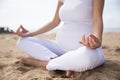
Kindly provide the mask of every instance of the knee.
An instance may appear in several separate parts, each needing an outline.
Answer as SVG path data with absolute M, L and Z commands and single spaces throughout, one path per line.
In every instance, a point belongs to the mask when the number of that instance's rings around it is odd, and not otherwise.
M 37 38 L 33 37 L 20 37 L 18 40 L 16 45 L 20 48 L 26 45 L 28 45 L 28 42 L 33 41 Z
M 23 43 L 24 41 L 22 40 L 25 40 L 21 37 L 20 37 L 17 42 L 17 44 L 16 42 L 17 47 L 21 48 L 20 47 Z
M 27 42 L 29 37 L 24 37 L 26 38 L 20 37 L 17 42 L 16 44 L 18 48 L 21 48 L 26 42 L 26 40 Z

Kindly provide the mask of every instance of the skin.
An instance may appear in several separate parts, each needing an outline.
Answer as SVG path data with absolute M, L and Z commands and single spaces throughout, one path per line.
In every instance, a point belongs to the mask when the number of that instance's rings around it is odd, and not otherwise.
M 103 21 L 102 16 L 104 4 L 104 0 L 93 0 L 93 28 L 91 33 L 87 36 L 88 35 L 83 35 L 82 40 L 81 39 L 80 44 L 82 44 L 87 47 L 93 49 L 95 49 L 101 47 L 102 41 L 103 25 Z M 15 33 L 12 29 L 11 32 L 22 37 L 34 36 L 40 34 L 47 32 L 53 29 L 58 26 L 61 21 L 59 17 L 59 13 L 58 15 L 60 7 L 64 4 L 63 3 L 59 1 L 57 7 L 55 15 L 52 21 L 50 22 L 46 25 L 36 31 L 32 32 L 27 31 L 21 24 L 20 26 L 16 32 Z M 22 63 L 30 64 L 36 66 L 45 66 L 49 63 L 48 62 L 39 60 L 32 58 L 26 58 L 22 57 L 21 60 Z M 69 70 L 66 71 L 66 76 L 69 77 L 73 77 L 73 75 L 71 71 Z
M 102 17 L 104 4 L 104 0 L 93 0 L 93 26 L 92 33 L 88 36 L 83 35 L 82 40 L 81 42 L 80 40 L 80 43 L 90 48 L 95 49 L 100 47 L 102 43 L 102 39 L 103 27 L 103 21 Z

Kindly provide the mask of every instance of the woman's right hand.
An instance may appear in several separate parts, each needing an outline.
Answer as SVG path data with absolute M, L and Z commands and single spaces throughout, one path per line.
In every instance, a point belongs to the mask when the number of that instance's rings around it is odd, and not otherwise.
M 30 33 L 28 33 L 29 31 L 25 29 L 21 24 L 20 26 L 17 30 L 16 32 L 12 30 L 11 31 L 12 33 L 22 37 L 26 37 L 30 36 Z

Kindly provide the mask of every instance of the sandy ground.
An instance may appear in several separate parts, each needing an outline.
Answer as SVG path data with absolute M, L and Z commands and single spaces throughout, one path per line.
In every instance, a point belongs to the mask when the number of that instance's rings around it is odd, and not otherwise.
M 17 57 L 22 56 L 27 56 L 19 50 L 16 46 L 16 41 L 17 43 L 18 36 L 10 34 L 0 34 L 0 80 L 120 80 L 120 33 L 104 33 L 103 38 L 103 45 L 102 47 L 104 51 L 106 59 L 105 63 L 101 66 L 95 69 L 88 71 L 79 73 L 77 72 L 74 73 L 75 77 L 76 78 L 70 79 L 72 78 L 64 78 L 64 76 L 62 76 L 66 73 L 58 71 L 57 72 L 53 71 L 50 72 L 45 69 L 46 68 L 40 67 L 36 67 L 28 65 L 24 65 L 19 63 Z M 51 35 L 46 35 L 36 36 L 38 37 L 42 37 L 46 38 L 53 39 L 55 38 L 55 34 L 49 34 Z

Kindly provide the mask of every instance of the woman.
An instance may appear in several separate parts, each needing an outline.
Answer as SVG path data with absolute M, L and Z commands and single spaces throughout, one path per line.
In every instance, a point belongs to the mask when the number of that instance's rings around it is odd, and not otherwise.
M 21 60 L 24 63 L 30 64 L 38 66 L 47 66 L 45 67 L 49 70 L 66 70 L 66 76 L 68 77 L 72 77 L 72 71 L 76 71 L 80 72 L 92 69 L 104 63 L 104 56 L 101 47 L 102 41 L 103 25 L 103 21 L 102 16 L 104 4 L 104 0 L 59 0 L 58 3 L 55 16 L 51 22 L 44 26 L 40 29 L 34 32 L 29 32 L 21 26 L 20 26 L 16 32 L 12 31 L 14 33 L 22 37 L 20 39 L 18 42 L 18 47 L 24 52 L 32 56 L 32 58 L 26 58 L 22 57 Z M 37 38 L 31 37 L 33 36 L 47 32 L 58 26 L 61 21 L 65 22 L 57 34 L 56 38 L 56 42 L 53 41 L 40 38 L 39 39 Z

